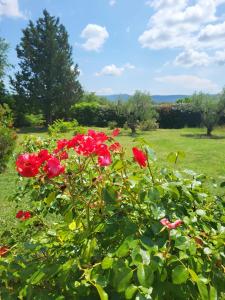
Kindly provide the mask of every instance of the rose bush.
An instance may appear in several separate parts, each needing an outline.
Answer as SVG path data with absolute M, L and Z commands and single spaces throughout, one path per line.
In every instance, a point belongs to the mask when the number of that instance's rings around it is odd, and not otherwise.
M 0 253 L 0 296 L 4 299 L 131 299 L 221 299 L 225 296 L 224 267 L 224 199 L 213 194 L 204 184 L 205 177 L 188 170 L 180 171 L 176 168 L 160 168 L 153 152 L 145 141 L 139 140 L 139 146 L 133 148 L 133 158 L 126 159 L 124 149 L 115 139 L 120 131 L 114 130 L 111 136 L 91 130 L 86 134 L 79 134 L 68 140 L 26 142 L 26 152 L 18 156 L 16 166 L 19 176 L 18 189 L 13 197 L 18 206 L 17 225 L 10 230 L 6 230 L 1 238 Z M 176 152 L 174 163 L 180 160 Z

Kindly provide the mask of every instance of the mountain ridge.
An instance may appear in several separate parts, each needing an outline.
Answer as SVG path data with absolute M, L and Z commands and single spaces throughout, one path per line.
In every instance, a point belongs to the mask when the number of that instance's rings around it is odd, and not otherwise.
M 191 95 L 151 95 L 152 98 L 154 102 L 162 103 L 165 102 L 175 102 L 179 99 L 183 99 L 190 96 Z M 110 101 L 115 101 L 119 99 L 123 100 L 124 101 L 128 100 L 129 96 L 130 97 L 132 96 L 128 94 L 113 94 L 109 95 L 99 95 L 106 98 Z

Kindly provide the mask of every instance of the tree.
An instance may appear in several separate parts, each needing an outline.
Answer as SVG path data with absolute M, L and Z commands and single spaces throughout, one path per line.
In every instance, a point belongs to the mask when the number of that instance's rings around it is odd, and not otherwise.
M 60 23 L 59 18 L 52 16 L 44 9 L 43 17 L 39 18 L 35 25 L 31 20 L 23 32 L 23 36 L 20 43 L 16 49 L 19 60 L 20 71 L 16 73 L 15 78 L 11 80 L 13 86 L 19 98 L 24 104 L 24 110 L 28 112 L 37 113 L 43 112 L 47 124 L 51 124 L 54 119 L 61 118 L 67 118 L 71 105 L 75 103 L 82 95 L 82 88 L 77 78 L 79 75 L 78 65 L 73 65 L 72 54 L 72 49 L 68 42 L 68 34 L 64 26 Z
M 126 114 L 127 118 L 127 123 L 132 132 L 132 134 L 136 134 L 136 129 L 140 121 L 144 121 L 154 119 L 156 118 L 157 114 L 152 101 L 151 96 L 147 93 L 142 92 L 140 91 L 136 91 L 134 95 L 129 98 L 128 101 L 125 105 Z
M 221 117 L 224 112 L 225 104 L 225 90 L 223 90 L 222 94 L 219 96 L 214 96 L 206 94 L 200 93 L 195 93 L 191 98 L 191 102 L 194 110 L 199 112 L 201 115 L 201 119 L 203 126 L 205 126 L 207 130 L 207 136 L 211 136 L 212 132 L 214 128 L 218 123 Z
M 2 104 L 4 103 L 4 99 L 6 95 L 6 92 L 4 83 L 3 79 L 5 75 L 5 69 L 8 65 L 7 60 L 7 55 L 8 45 L 4 39 L 0 38 L 0 104 Z

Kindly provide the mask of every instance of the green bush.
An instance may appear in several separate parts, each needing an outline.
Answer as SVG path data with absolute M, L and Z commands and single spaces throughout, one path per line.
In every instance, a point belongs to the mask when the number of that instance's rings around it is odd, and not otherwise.
M 141 121 L 139 124 L 139 129 L 142 131 L 146 131 L 155 130 L 159 128 L 159 126 L 155 119 L 153 119 L 149 120 Z
M 48 131 L 50 135 L 58 134 L 60 133 L 64 133 L 72 131 L 74 131 L 78 125 L 78 124 L 77 120 L 73 119 L 75 120 L 68 122 L 70 121 L 65 121 L 61 119 L 54 121 L 54 123 L 48 127 Z
M 11 111 L 7 105 L 0 105 L 0 173 L 4 171 L 11 156 L 14 148 L 15 147 L 16 135 L 15 131 L 12 129 L 13 123 Z
M 6 127 L 0 126 L 0 174 L 3 170 L 4 171 L 11 156 L 15 146 L 16 134 L 12 129 Z
M 224 264 L 224 244 L 225 240 L 224 229 L 224 198 L 213 194 L 213 185 L 207 188 L 204 176 L 189 170 L 180 171 L 176 163 L 184 156 L 182 152 L 172 153 L 167 157 L 171 167 L 160 167 L 153 151 L 143 139 L 139 149 L 133 148 L 134 157 L 126 159 L 124 150 L 117 145 L 111 136 L 107 137 L 102 133 L 90 131 L 86 136 L 76 136 L 69 140 L 59 140 L 54 150 L 50 147 L 50 153 L 42 154 L 42 167 L 38 162 L 40 154 L 36 148 L 36 154 L 30 156 L 30 170 L 39 168 L 30 180 L 21 177 L 14 198 L 20 210 L 17 215 L 18 221 L 15 227 L 6 230 L 1 237 L 0 258 L 0 298 L 5 299 L 52 299 L 105 300 L 110 299 L 121 300 L 128 299 L 179 300 L 224 299 L 225 291 Z M 65 161 L 58 161 L 55 156 L 61 157 L 60 153 L 67 152 L 69 158 Z M 52 172 L 59 171 L 54 178 L 47 175 L 48 168 L 52 168 Z M 30 212 L 21 210 L 30 205 Z M 21 167 L 27 171 L 27 162 Z
M 42 114 L 26 114 L 25 117 L 25 126 L 29 126 L 34 127 L 39 126 L 43 126 L 45 122 L 44 118 Z
M 112 129 L 110 130 L 117 128 L 118 126 L 117 122 L 115 121 L 109 121 L 108 124 L 109 129 Z

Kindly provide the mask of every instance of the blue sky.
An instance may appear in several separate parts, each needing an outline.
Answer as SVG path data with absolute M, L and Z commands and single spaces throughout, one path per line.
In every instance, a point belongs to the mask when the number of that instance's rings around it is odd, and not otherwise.
M 132 93 L 138 89 L 150 92 L 152 94 L 190 94 L 196 91 L 215 93 L 221 90 L 225 84 L 225 0 L 110 0 L 0 0 L 0 35 L 10 43 L 9 62 L 16 67 L 18 63 L 15 48 L 22 36 L 22 29 L 26 27 L 29 19 L 36 20 L 45 8 L 53 15 L 60 17 L 61 22 L 65 25 L 70 37 L 70 43 L 73 47 L 73 61 L 78 64 L 81 71 L 80 80 L 86 90 L 102 94 Z

